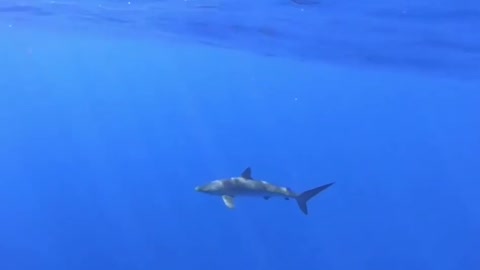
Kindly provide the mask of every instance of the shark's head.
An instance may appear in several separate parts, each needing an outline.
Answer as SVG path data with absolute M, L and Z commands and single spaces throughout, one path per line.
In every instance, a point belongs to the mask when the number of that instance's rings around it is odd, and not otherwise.
M 224 186 L 222 181 L 220 180 L 216 180 L 201 186 L 194 187 L 197 192 L 200 192 L 212 195 L 223 195 Z

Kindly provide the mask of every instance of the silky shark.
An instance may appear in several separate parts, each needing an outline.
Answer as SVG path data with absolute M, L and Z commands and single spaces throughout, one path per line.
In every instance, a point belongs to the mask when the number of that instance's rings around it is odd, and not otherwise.
M 249 167 L 242 172 L 241 176 L 218 180 L 215 180 L 205 185 L 195 187 L 196 191 L 212 195 L 221 196 L 226 207 L 231 209 L 235 208 L 235 203 L 234 198 L 239 197 L 261 197 L 267 200 L 273 197 L 281 197 L 287 200 L 292 199 L 296 200 L 301 211 L 306 215 L 308 214 L 307 202 L 317 194 L 334 184 L 333 182 L 311 189 L 299 194 L 296 193 L 289 188 L 274 185 L 265 181 L 257 180 L 253 179 L 251 168 Z

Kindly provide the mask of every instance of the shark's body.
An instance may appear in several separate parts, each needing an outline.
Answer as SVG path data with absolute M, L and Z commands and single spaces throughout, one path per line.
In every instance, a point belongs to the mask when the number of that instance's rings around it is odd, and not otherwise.
M 274 185 L 265 181 L 255 180 L 252 177 L 251 169 L 247 167 L 239 177 L 232 177 L 227 179 L 215 180 L 205 185 L 196 187 L 196 191 L 212 195 L 221 196 L 225 205 L 229 208 L 234 208 L 235 206 L 234 198 L 239 197 L 261 197 L 265 199 L 268 199 L 272 197 L 281 197 L 287 200 L 292 199 L 296 200 L 301 210 L 304 214 L 308 214 L 307 201 L 322 191 L 331 186 L 334 182 L 298 194 L 294 192 L 289 188 Z

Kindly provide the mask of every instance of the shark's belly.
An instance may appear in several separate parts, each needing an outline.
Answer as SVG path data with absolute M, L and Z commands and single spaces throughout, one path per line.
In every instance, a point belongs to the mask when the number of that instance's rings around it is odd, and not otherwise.
M 280 194 L 276 194 L 278 193 L 267 191 L 269 190 L 262 189 L 258 189 L 242 187 L 235 187 L 237 188 L 232 188 L 228 190 L 228 195 L 232 196 L 255 197 L 266 197 L 283 196 Z
M 255 197 L 283 197 L 286 195 L 282 188 L 272 185 L 264 181 L 260 181 L 241 179 L 233 179 L 228 181 L 223 182 L 223 189 L 224 195 L 228 195 L 234 197 L 242 196 Z

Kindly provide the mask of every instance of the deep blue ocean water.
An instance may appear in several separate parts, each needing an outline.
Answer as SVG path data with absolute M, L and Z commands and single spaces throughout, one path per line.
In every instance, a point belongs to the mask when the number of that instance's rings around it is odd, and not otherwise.
M 241 1 L 234 0 L 156 1 L 4 1 L 0 2 L 0 270 L 210 269 L 249 270 L 333 269 L 398 270 L 480 270 L 480 5 L 474 1 L 383 1 L 277 0 Z M 309 202 L 310 215 L 303 215 L 294 202 L 277 199 L 237 198 L 234 211 L 225 207 L 221 198 L 197 193 L 193 187 L 220 178 L 237 176 L 249 165 L 255 178 L 290 187 L 300 192 L 335 180 L 335 184 Z

